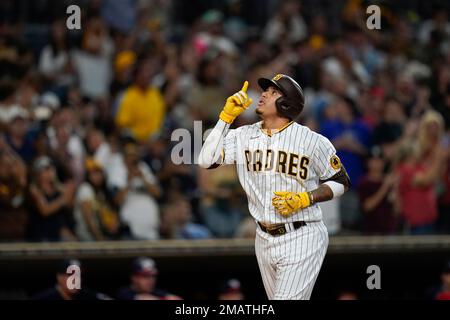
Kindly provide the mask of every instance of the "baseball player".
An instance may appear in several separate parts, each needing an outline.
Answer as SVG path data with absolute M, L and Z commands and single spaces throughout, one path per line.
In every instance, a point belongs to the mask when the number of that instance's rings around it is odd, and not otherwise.
M 340 196 L 349 188 L 350 181 L 345 169 L 336 155 L 336 150 L 329 140 L 297 122 L 304 105 L 303 91 L 296 81 L 288 76 L 279 74 L 271 79 L 261 78 L 257 81 L 263 92 L 257 105 L 256 112 L 263 121 L 230 130 L 230 124 L 253 102 L 247 95 L 248 82 L 246 80 L 241 90 L 227 99 L 219 120 L 204 143 L 198 159 L 201 167 L 211 169 L 224 165 L 235 164 L 240 182 L 248 197 L 249 210 L 257 225 L 255 248 L 258 263 L 265 289 L 269 299 L 309 299 L 322 264 L 328 245 L 328 233 L 322 221 L 322 213 L 318 203 Z

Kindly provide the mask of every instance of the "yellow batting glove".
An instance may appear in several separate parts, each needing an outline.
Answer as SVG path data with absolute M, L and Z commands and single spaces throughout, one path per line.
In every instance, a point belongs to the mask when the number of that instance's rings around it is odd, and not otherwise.
M 235 119 L 238 116 L 252 103 L 252 99 L 248 97 L 247 91 L 248 85 L 248 81 L 245 81 L 242 89 L 238 92 L 227 98 L 226 103 L 223 110 L 220 114 L 220 119 L 221 119 L 229 124 L 231 124 Z
M 311 205 L 311 200 L 307 192 L 296 193 L 292 192 L 286 192 L 274 192 L 275 196 L 272 199 L 272 203 L 275 208 L 280 214 L 284 216 L 288 216 L 300 209 L 303 209 Z

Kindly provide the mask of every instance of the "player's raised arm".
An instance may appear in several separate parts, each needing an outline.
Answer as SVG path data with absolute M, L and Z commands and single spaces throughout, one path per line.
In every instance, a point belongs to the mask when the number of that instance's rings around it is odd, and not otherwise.
M 238 116 L 252 103 L 252 99 L 249 98 L 247 93 L 248 81 L 245 81 L 241 90 L 238 92 L 227 98 L 224 108 L 219 117 L 220 118 L 216 125 L 206 140 L 199 155 L 198 162 L 201 167 L 211 169 L 218 167 L 223 163 L 228 148 L 223 145 L 230 130 L 230 126 L 237 116 Z

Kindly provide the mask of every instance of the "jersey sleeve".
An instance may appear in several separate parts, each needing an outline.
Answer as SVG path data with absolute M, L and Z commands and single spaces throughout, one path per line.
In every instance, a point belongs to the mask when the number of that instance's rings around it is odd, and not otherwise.
M 224 139 L 223 146 L 222 154 L 223 160 L 223 164 L 234 164 L 236 161 L 236 153 L 237 155 L 236 147 L 237 143 L 236 142 L 237 137 L 236 133 L 237 129 L 231 129 L 227 134 Z
M 340 171 L 342 167 L 341 162 L 339 158 L 336 154 L 336 150 L 332 143 L 328 139 L 323 136 L 320 136 L 315 150 L 314 151 L 314 161 L 313 165 L 316 172 L 320 180 L 326 180 L 330 178 Z
M 232 164 L 235 162 L 236 154 L 236 130 L 239 129 L 230 130 L 230 125 L 222 120 L 219 120 L 216 125 L 209 134 L 204 143 L 199 155 L 198 160 L 199 165 L 204 168 L 212 169 L 224 164 Z

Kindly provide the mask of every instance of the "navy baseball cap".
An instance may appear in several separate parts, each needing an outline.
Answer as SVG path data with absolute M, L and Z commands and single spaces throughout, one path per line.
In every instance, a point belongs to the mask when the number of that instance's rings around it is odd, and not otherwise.
M 155 261 L 153 259 L 145 257 L 141 257 L 136 259 L 135 259 L 132 264 L 132 274 L 134 275 L 151 276 L 156 276 L 158 273 L 158 269 L 157 269 Z

